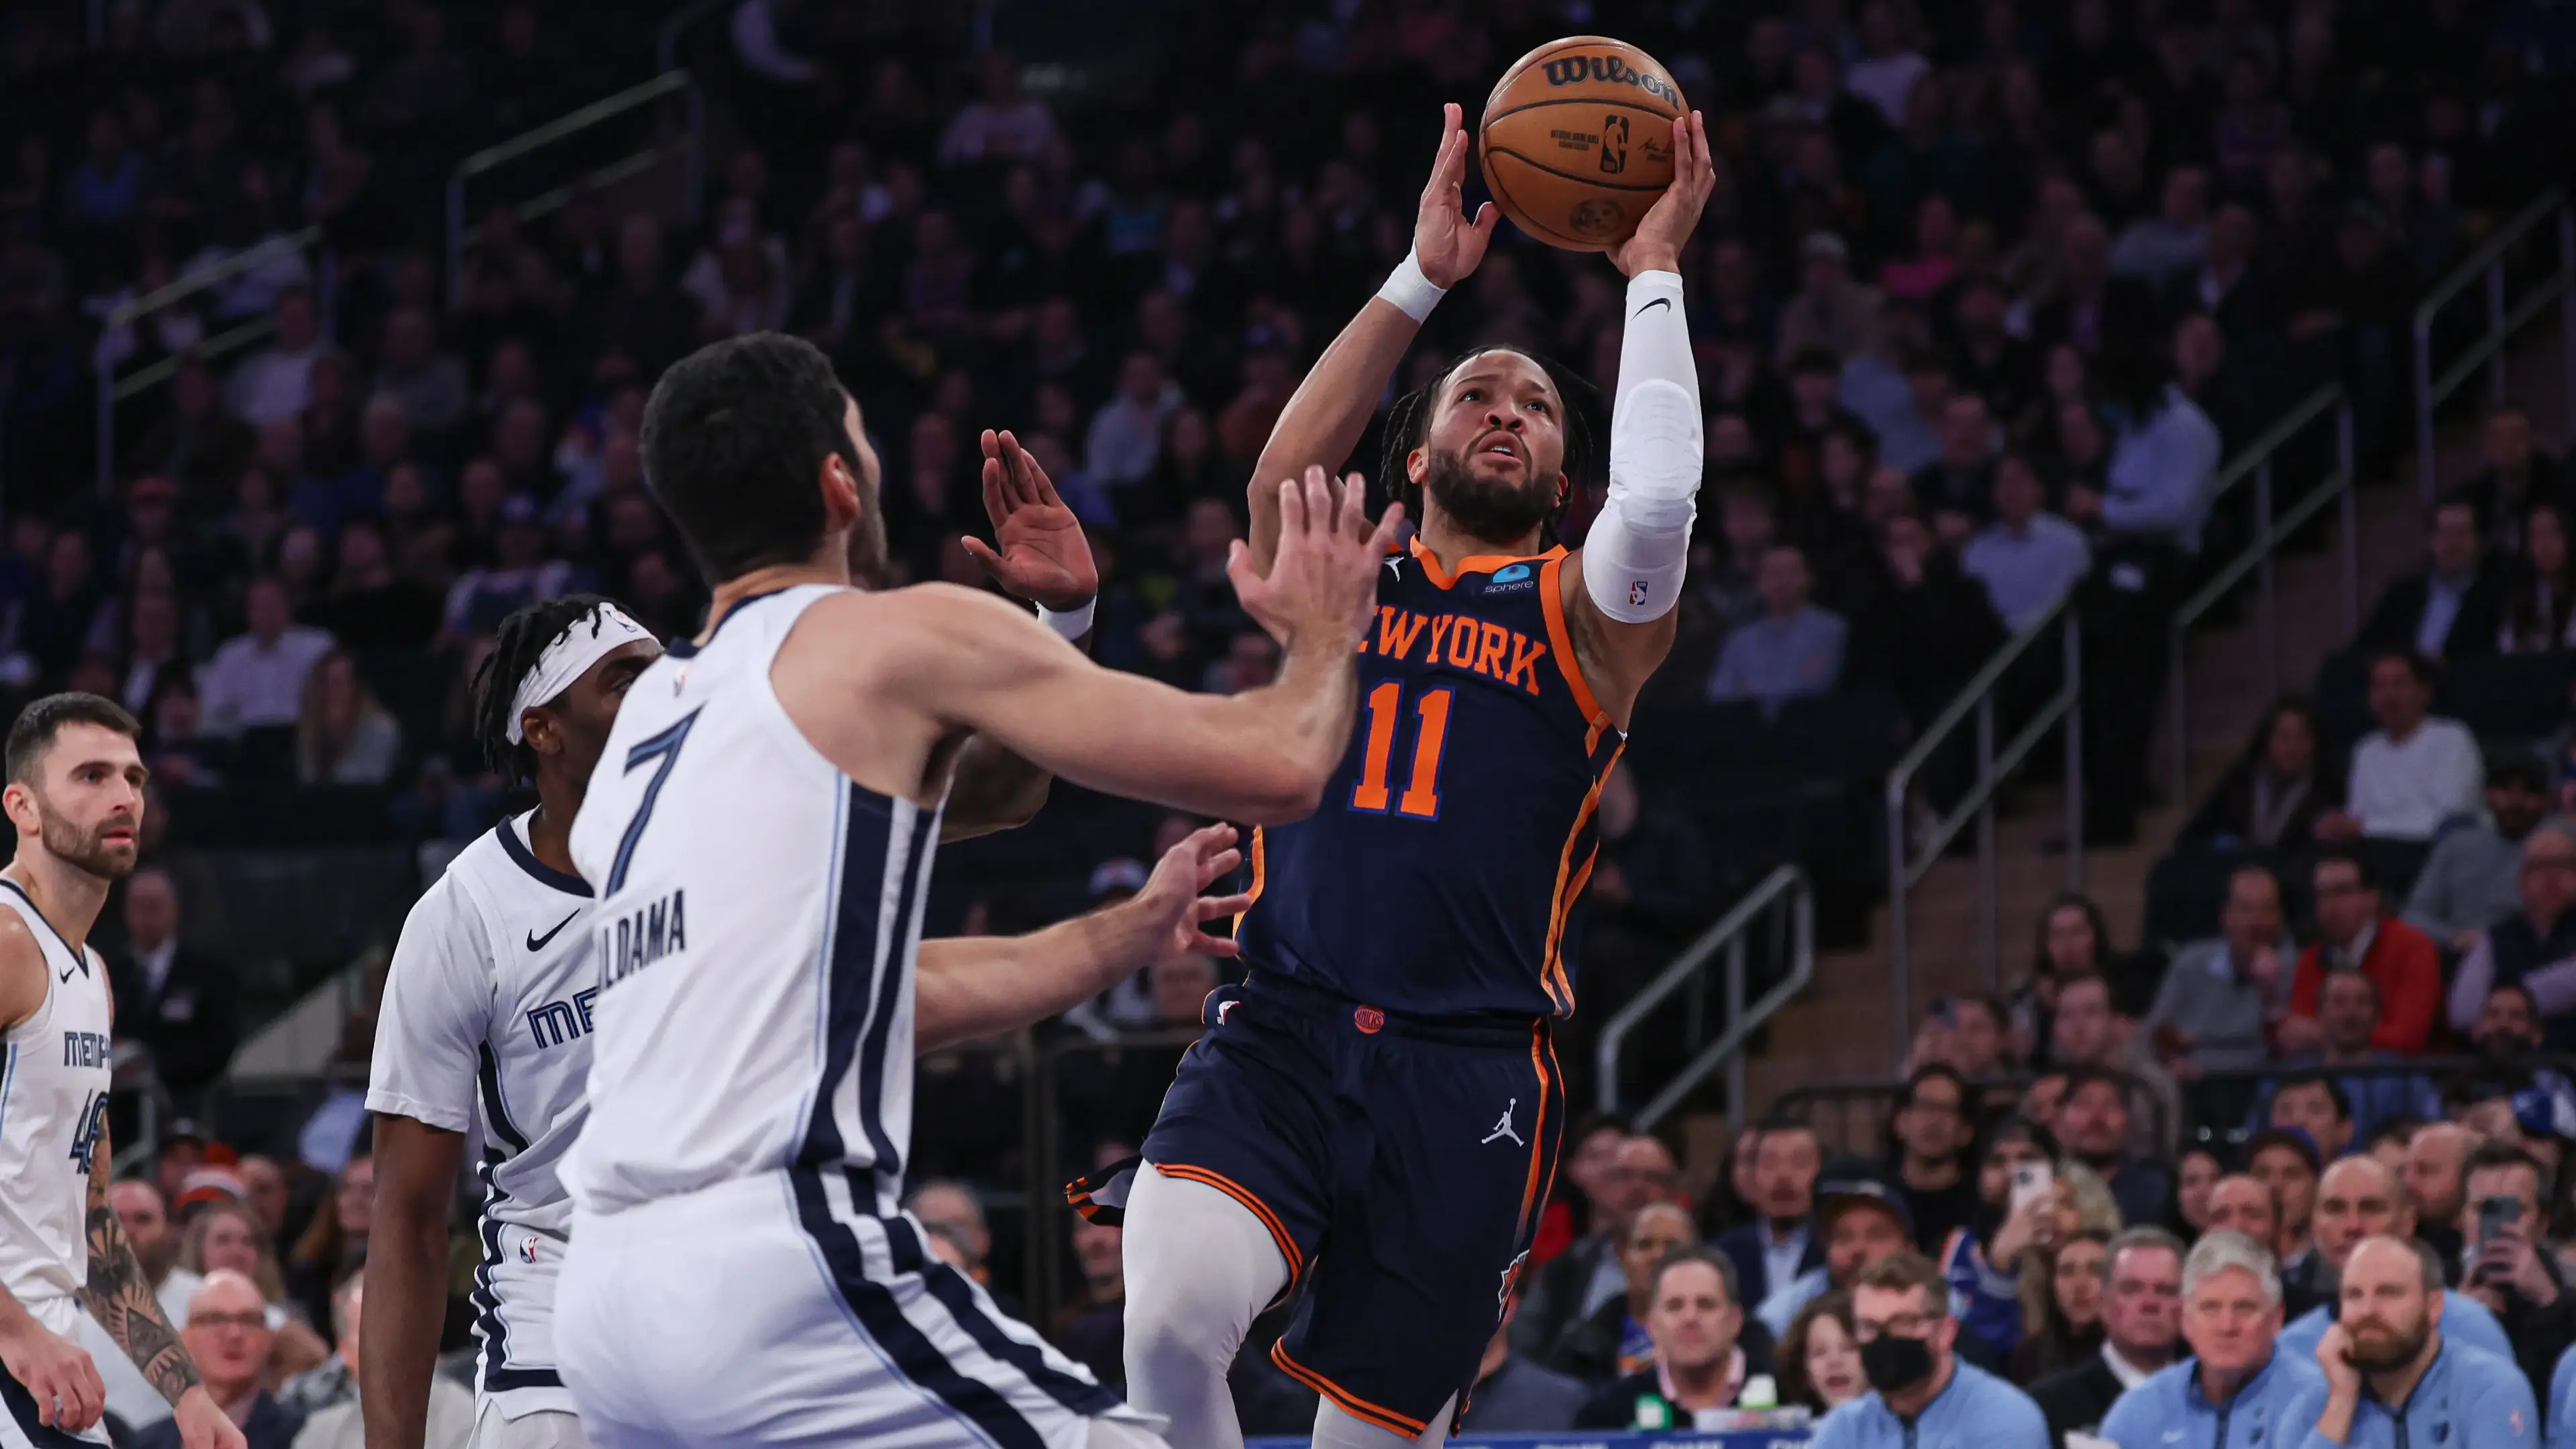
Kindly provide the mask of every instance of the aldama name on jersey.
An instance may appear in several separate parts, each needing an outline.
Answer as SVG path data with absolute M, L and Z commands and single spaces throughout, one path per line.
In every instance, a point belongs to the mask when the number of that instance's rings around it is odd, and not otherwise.
M 602 962 L 601 990 L 614 986 L 626 977 L 686 948 L 684 891 L 678 891 L 625 914 L 599 929 L 597 942 Z
M 1457 614 L 1430 615 L 1381 604 L 1375 641 L 1364 635 L 1357 651 L 1398 660 L 1413 658 L 1416 645 L 1427 639 L 1428 647 L 1420 656 L 1423 663 L 1444 664 L 1490 677 L 1509 687 L 1521 687 L 1534 697 L 1541 693 L 1536 665 L 1548 652 L 1548 645 L 1498 623 Z

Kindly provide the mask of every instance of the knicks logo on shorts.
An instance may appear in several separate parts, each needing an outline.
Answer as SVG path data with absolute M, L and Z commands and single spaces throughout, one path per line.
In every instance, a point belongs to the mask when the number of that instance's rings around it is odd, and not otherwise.
M 1528 1250 L 1523 1249 L 1502 1272 L 1500 1288 L 1497 1295 L 1498 1319 L 1507 1313 L 1518 1275 L 1525 1265 L 1529 1256 Z
M 1385 1021 L 1383 1012 L 1376 1008 L 1361 1005 L 1354 1012 L 1354 1025 L 1363 1034 L 1376 1034 L 1383 1028 Z

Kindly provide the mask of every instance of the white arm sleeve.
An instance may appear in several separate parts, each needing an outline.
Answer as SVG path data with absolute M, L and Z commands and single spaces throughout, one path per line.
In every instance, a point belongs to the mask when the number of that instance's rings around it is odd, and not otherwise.
M 1696 370 L 1683 314 L 1681 279 L 1677 273 L 1648 271 L 1631 279 L 1612 421 L 1607 500 L 1586 538 L 1584 574 L 1588 594 L 1607 617 L 1642 624 L 1660 618 L 1676 604 L 1684 575 L 1704 452 Z
M 476 913 L 452 874 L 435 883 L 408 915 L 389 968 L 376 1033 L 366 1105 L 373 1112 L 409 1117 L 444 1130 L 464 1133 L 472 1127 L 482 1047 L 492 1022 L 494 983 Z

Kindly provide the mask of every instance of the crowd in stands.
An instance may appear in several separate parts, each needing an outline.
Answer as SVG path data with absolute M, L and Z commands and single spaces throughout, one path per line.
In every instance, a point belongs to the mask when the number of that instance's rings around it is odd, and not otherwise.
M 1617 34 L 1660 58 L 1709 120 L 1720 184 L 1683 263 L 1706 417 L 1707 471 L 1679 644 L 1641 711 L 1640 751 L 1605 791 L 1582 974 L 1594 1018 L 1723 906 L 1715 885 L 1744 836 L 1651 766 L 1653 723 L 1889 699 L 1886 749 L 1932 718 L 2005 639 L 2071 596 L 2085 632 L 2088 837 L 2134 834 L 2172 606 L 2246 528 L 2210 491 L 2219 463 L 2322 379 L 2348 388 L 2366 472 L 2403 448 L 2401 356 L 2414 297 L 2564 167 L 2576 30 L 2548 3 L 1764 3 L 1381 0 L 1100 7 L 1106 20 L 1155 17 L 1145 57 L 1008 50 L 1022 7 L 743 0 L 710 18 L 689 54 L 713 100 L 704 202 L 573 183 L 549 210 L 479 203 L 453 273 L 439 250 L 443 183 L 457 158 L 652 73 L 629 7 L 498 0 L 119 0 L 0 14 L 0 692 L 88 688 L 136 709 L 156 779 L 148 851 L 222 848 L 252 791 L 291 794 L 283 843 L 466 840 L 512 807 L 466 737 L 463 686 L 513 607 L 578 588 L 606 591 L 663 634 L 692 632 L 704 600 L 640 473 L 634 429 L 659 370 L 705 340 L 781 328 L 822 345 L 859 403 L 880 459 L 894 577 L 980 586 L 975 434 L 1015 428 L 1089 529 L 1103 578 L 1098 657 L 1188 688 L 1233 691 L 1268 679 L 1277 650 L 1235 605 L 1222 570 L 1253 458 L 1307 364 L 1403 254 L 1442 99 L 1470 104 L 1513 57 L 1572 28 Z M 2326 697 L 2283 700 L 2185 833 L 2219 873 L 2190 929 L 2122 954 L 2094 902 L 2060 901 L 2015 992 L 1947 1001 L 1927 1021 L 1885 1149 L 1863 1162 L 1790 1120 L 1747 1131 L 1708 1190 L 1689 1195 L 1667 1144 L 1604 1122 L 1568 1134 L 1564 1180 L 1481 1373 L 1467 1428 L 1620 1427 L 1770 1395 L 1820 1409 L 1870 1397 L 1863 1350 L 1891 1333 L 2030 1389 L 2054 1429 L 2082 1427 L 2185 1350 L 2194 1284 L 2244 1280 L 2313 1330 L 2376 1234 L 2429 1244 L 2464 1342 L 2477 1304 L 2537 1393 L 2569 1337 L 2563 1160 L 2576 1088 L 2530 1054 L 2576 1046 L 2576 730 L 2505 741 L 2437 713 L 2441 670 L 2576 647 L 2569 479 L 2515 406 L 2484 419 L 2481 471 L 2430 515 L 2426 568 L 2388 590 L 2362 628 L 2364 729 Z M 156 1180 L 121 1187 L 118 1205 L 192 1351 L 255 1447 L 355 1443 L 351 1378 L 372 1181 L 351 1111 L 327 1109 L 281 1161 L 167 1131 Z M 246 1027 L 231 964 L 189 950 L 171 874 L 147 868 L 110 911 L 120 1022 L 183 1104 L 219 1077 Z M 1434 313 L 1402 384 L 1485 342 L 1535 347 L 1611 390 L 1620 325 L 1611 269 L 1504 232 L 1478 272 Z M 1205 961 L 1109 993 L 1062 1025 L 1100 1045 L 1062 1079 L 1066 1154 L 1108 1158 L 1143 1128 L 1216 969 Z M 1019 1175 L 1018 1088 L 956 1058 L 924 1064 L 922 1215 L 937 1251 L 989 1282 L 998 1246 L 982 1196 Z M 1073 837 L 1081 858 L 966 879 L 935 905 L 934 930 L 1011 929 L 1130 891 L 1180 820 L 1145 817 Z M 1052 1336 L 1118 1380 L 1118 1230 L 1080 1225 Z M 1247 1429 L 1303 1429 L 1313 1398 L 1262 1359 L 1257 1332 L 1234 1381 Z M 261 261 L 122 326 L 115 311 L 267 245 Z M 129 1392 L 120 1442 L 174 1442 Z M 92 377 L 131 385 L 99 438 Z M 430 1442 L 463 1442 L 451 1393 Z

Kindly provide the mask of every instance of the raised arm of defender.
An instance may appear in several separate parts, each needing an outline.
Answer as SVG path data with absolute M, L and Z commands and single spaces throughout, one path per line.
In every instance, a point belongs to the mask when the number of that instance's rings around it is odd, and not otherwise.
M 1386 388 L 1439 296 L 1474 271 L 1483 256 L 1500 214 L 1491 203 L 1482 204 L 1472 221 L 1463 212 L 1463 188 L 1469 145 L 1459 105 L 1445 105 L 1442 146 L 1419 204 L 1412 252 L 1376 296 L 1369 301 L 1325 350 L 1286 405 L 1252 470 L 1248 487 L 1249 539 L 1254 567 L 1267 569 L 1279 535 L 1278 485 L 1311 467 L 1338 470 L 1358 443 Z
M 1353 653 L 1373 612 L 1375 572 L 1395 536 L 1402 509 L 1390 508 L 1377 528 L 1367 524 L 1356 479 L 1336 498 L 1320 467 L 1281 489 L 1281 537 L 1271 569 L 1258 572 L 1239 543 L 1228 570 L 1243 606 L 1284 644 L 1284 660 L 1274 683 L 1232 697 L 1194 694 L 1097 666 L 1032 618 L 994 597 L 934 584 L 877 595 L 851 593 L 814 604 L 783 645 L 772 668 L 773 684 L 791 719 L 828 759 L 860 784 L 887 794 L 927 800 L 941 789 L 949 740 L 971 730 L 1079 785 L 1247 823 L 1281 822 L 1310 813 L 1346 747 L 1357 700 Z

